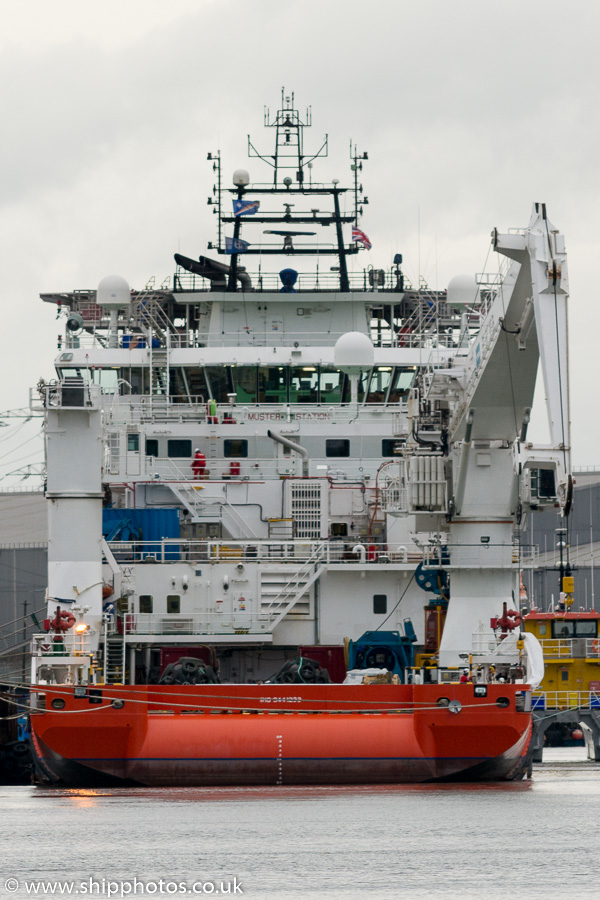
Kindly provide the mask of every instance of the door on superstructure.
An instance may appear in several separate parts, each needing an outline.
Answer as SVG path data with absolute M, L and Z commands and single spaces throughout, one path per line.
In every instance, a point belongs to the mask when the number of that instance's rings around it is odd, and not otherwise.
M 141 475 L 140 446 L 140 434 L 136 431 L 128 431 L 126 437 L 127 444 L 126 449 L 126 475 Z

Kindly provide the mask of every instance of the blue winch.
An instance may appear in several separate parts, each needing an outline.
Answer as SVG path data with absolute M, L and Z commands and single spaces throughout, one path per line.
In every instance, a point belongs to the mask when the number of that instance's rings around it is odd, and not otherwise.
M 414 645 L 417 639 L 411 620 L 407 618 L 404 622 L 404 636 L 397 631 L 367 631 L 358 640 L 349 642 L 349 669 L 384 668 L 400 677 L 404 682 L 404 670 L 414 665 Z

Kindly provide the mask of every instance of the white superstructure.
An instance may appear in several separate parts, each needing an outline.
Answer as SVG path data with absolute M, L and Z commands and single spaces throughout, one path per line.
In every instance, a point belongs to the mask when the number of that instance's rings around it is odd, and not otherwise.
M 519 569 L 535 564 L 535 549 L 521 544 L 521 532 L 528 510 L 559 503 L 568 514 L 571 494 L 566 309 L 568 289 L 564 241 L 537 203 L 527 228 L 493 236 L 494 250 L 505 258 L 502 277 L 455 278 L 446 292 L 416 289 L 405 282 L 398 257 L 390 269 L 348 275 L 345 256 L 358 251 L 359 242 L 344 243 L 343 228 L 357 222 L 362 201 L 356 175 L 361 157 L 353 153 L 355 215 L 341 215 L 339 185 L 305 184 L 302 124 L 291 100 L 278 112 L 274 183 L 262 186 L 236 179 L 232 198 L 276 202 L 284 211 L 230 216 L 223 210 L 220 157 L 216 157 L 221 252 L 226 248 L 221 230 L 233 225 L 228 265 L 182 257 L 172 283 L 131 292 L 119 277 L 105 278 L 98 290 L 42 295 L 65 313 L 66 329 L 56 360 L 56 382 L 37 385 L 31 404 L 46 413 L 49 526 L 49 618 L 66 609 L 78 622 L 65 633 L 64 659 L 58 659 L 46 636 L 36 638 L 33 679 L 117 680 L 147 678 L 158 665 L 158 648 L 208 645 L 216 650 L 224 677 L 239 681 L 265 678 L 301 646 L 336 645 L 374 629 L 400 630 L 410 617 L 423 644 L 421 573 L 431 577 L 429 596 L 449 600 L 441 647 L 429 655 L 441 668 L 459 665 L 492 634 L 489 620 L 518 599 Z M 242 221 L 261 233 L 260 254 L 295 256 L 317 252 L 307 238 L 324 225 L 336 233 L 337 274 L 272 277 L 240 268 L 258 245 L 240 238 Z M 527 444 L 526 433 L 540 359 L 548 405 L 551 446 Z M 290 180 L 278 152 L 289 134 L 294 151 L 295 178 Z M 312 208 L 332 201 L 330 213 Z

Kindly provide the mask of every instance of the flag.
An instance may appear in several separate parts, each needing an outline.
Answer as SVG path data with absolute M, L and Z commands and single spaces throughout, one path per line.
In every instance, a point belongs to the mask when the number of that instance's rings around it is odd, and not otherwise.
M 260 201 L 246 201 L 237 199 L 233 199 L 233 204 L 234 216 L 253 215 L 258 211 L 260 205 Z
M 249 242 L 240 239 L 236 239 L 225 236 L 225 253 L 232 254 L 236 254 L 246 252 L 246 251 L 250 245 Z
M 352 232 L 352 242 L 362 243 L 367 250 L 371 249 L 372 245 L 369 239 L 365 233 L 357 227 L 353 225 Z

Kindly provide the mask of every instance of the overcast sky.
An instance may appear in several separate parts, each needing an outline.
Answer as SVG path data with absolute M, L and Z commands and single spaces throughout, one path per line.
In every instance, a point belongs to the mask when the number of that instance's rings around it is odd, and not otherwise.
M 571 281 L 571 382 L 574 464 L 600 465 L 597 401 L 599 313 L 597 227 L 599 119 L 598 111 L 600 6 L 595 0 L 567 4 L 551 0 L 250 0 L 0 0 L 0 112 L 3 136 L 0 145 L 0 222 L 3 325 L 1 331 L 2 409 L 28 406 L 28 387 L 52 375 L 58 329 L 54 309 L 38 300 L 39 292 L 94 287 L 105 274 L 119 273 L 139 290 L 154 275 L 158 283 L 173 272 L 173 252 L 197 257 L 214 237 L 214 219 L 206 205 L 213 178 L 205 153 L 221 148 L 226 179 L 240 165 L 249 167 L 252 180 L 264 180 L 257 161 L 246 161 L 246 137 L 249 132 L 259 147 L 270 149 L 272 136 L 262 128 L 263 105 L 278 109 L 282 85 L 294 92 L 299 109 L 312 105 L 313 125 L 305 138 L 312 147 L 328 132 L 331 156 L 321 164 L 320 180 L 348 179 L 348 142 L 351 137 L 370 157 L 362 179 L 370 201 L 362 223 L 374 246 L 358 260 L 387 268 L 395 251 L 404 253 L 407 273 L 415 282 L 420 269 L 432 287 L 443 288 L 456 273 L 481 271 L 488 254 L 490 230 L 526 225 L 533 201 L 545 201 L 553 224 L 566 235 Z M 26 429 L 14 438 L 15 421 L 0 436 L 0 475 L 42 458 L 41 441 Z

